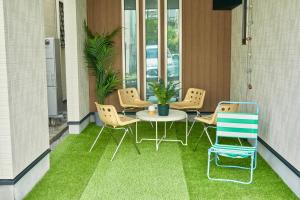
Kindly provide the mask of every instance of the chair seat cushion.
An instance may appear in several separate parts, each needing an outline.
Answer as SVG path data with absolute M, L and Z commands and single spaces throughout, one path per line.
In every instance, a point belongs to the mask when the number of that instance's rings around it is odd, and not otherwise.
M 211 152 L 217 153 L 217 154 L 225 157 L 238 158 L 245 158 L 250 156 L 254 154 L 256 150 L 256 147 L 248 146 L 229 145 L 220 144 L 214 144 L 210 149 Z
M 202 122 L 206 124 L 213 125 L 214 124 L 215 126 L 215 122 L 213 120 L 212 115 L 206 115 L 208 116 L 195 117 L 194 119 L 197 121 Z
M 147 101 L 144 101 L 136 99 L 135 101 L 130 104 L 123 105 L 127 108 L 144 108 L 149 106 L 153 104 Z
M 191 102 L 183 101 L 182 102 L 178 102 L 170 103 L 170 107 L 172 108 L 179 109 L 199 109 L 202 107 L 198 105 Z
M 127 116 L 121 115 L 119 115 L 119 120 L 120 118 L 121 124 L 122 126 L 127 125 L 140 121 L 139 119 L 132 118 Z

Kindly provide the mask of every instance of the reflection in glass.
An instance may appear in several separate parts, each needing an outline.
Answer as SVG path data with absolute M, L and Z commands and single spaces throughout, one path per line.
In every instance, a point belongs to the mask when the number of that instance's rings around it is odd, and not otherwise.
M 125 71 L 125 83 L 125 87 L 127 88 L 131 87 L 138 88 L 137 69 L 137 23 L 136 0 L 124 0 L 124 19 L 123 17 L 124 23 L 124 43 Z
M 172 81 L 176 83 L 180 82 L 180 51 L 179 52 L 180 44 L 180 17 L 179 0 L 167 0 L 167 18 L 166 16 L 167 24 L 167 52 L 166 50 L 167 56 L 167 82 Z M 179 98 L 179 93 L 178 91 L 177 98 Z M 178 90 L 180 86 L 178 83 Z
M 145 31 L 146 57 L 146 63 L 145 61 L 146 67 L 146 99 L 153 95 L 151 91 L 149 89 L 149 83 L 154 81 L 158 81 L 159 76 L 158 71 L 158 62 L 159 64 L 158 57 L 158 0 L 145 0 Z

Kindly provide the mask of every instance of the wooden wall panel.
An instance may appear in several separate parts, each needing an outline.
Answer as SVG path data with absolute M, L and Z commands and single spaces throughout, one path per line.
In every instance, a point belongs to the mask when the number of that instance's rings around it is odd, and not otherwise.
M 207 92 L 203 111 L 214 111 L 215 107 L 220 100 L 229 100 L 230 94 L 230 78 L 231 22 L 231 11 L 212 11 L 212 0 L 182 0 L 182 52 L 182 75 L 183 97 L 189 87 L 204 88 Z M 109 32 L 121 25 L 121 0 L 87 0 L 88 24 L 93 32 Z M 140 64 L 141 96 L 143 97 L 143 51 L 143 32 L 142 28 L 143 22 L 142 17 L 143 11 L 141 10 L 143 1 L 140 0 Z M 116 38 L 117 53 L 114 67 L 122 74 L 122 45 L 121 43 L 122 37 L 120 33 Z M 95 102 L 95 85 L 93 74 L 89 72 L 90 80 L 90 112 L 95 111 L 94 100 Z M 113 104 L 120 110 L 118 98 L 116 92 L 108 98 L 106 103 Z M 161 16 L 161 24 L 163 24 L 163 16 Z M 163 2 L 161 2 L 161 8 L 163 8 Z M 162 68 L 165 61 L 162 60 Z M 162 29 L 161 36 L 164 37 Z
M 183 96 L 184 96 L 188 88 L 193 87 L 201 88 L 207 90 L 203 111 L 214 111 L 215 107 L 219 101 L 225 100 L 229 100 L 230 96 L 230 76 L 231 24 L 231 11 L 212 11 L 212 0 L 182 0 L 183 13 L 182 26 L 183 31 L 182 46 L 182 59 L 183 75 L 182 79 L 183 83 Z
M 104 33 L 110 32 L 114 29 L 122 26 L 121 19 L 121 0 L 87 0 L 87 13 L 88 25 L 93 32 Z M 115 37 L 116 47 L 116 52 L 115 61 L 113 66 L 120 74 L 122 77 L 122 36 L 121 32 Z M 92 112 L 96 111 L 94 103 L 96 101 L 95 88 L 95 77 L 91 71 L 89 74 L 90 110 Z M 120 107 L 117 92 L 115 92 L 109 96 L 106 101 L 107 104 L 111 104 L 115 105 L 118 111 Z
M 144 80 L 144 72 L 145 74 L 144 68 L 143 66 L 145 65 L 144 60 L 144 36 L 143 23 L 144 23 L 143 19 L 144 9 L 143 11 L 144 2 L 143 0 L 139 0 L 139 47 L 139 53 L 140 57 L 139 61 L 140 83 L 140 95 L 143 100 L 144 96 Z

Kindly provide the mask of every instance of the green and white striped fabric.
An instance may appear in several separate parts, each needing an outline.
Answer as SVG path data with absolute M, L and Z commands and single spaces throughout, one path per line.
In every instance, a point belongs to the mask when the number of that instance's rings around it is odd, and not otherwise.
M 226 157 L 239 158 L 244 158 L 249 156 L 255 152 L 256 151 L 256 147 L 250 146 L 242 146 L 230 145 L 218 144 L 214 144 L 211 149 L 212 149 L 213 152 L 218 152 L 220 156 L 221 155 Z
M 220 137 L 244 138 L 254 139 L 257 138 L 258 130 L 258 114 L 243 113 L 223 112 L 219 112 L 217 115 L 217 136 Z

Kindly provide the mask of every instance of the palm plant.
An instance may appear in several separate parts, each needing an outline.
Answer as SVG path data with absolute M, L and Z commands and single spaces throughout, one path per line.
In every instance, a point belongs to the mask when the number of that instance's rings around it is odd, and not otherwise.
M 113 59 L 115 54 L 114 50 L 114 43 L 113 39 L 116 35 L 116 34 L 120 32 L 120 28 L 117 28 L 110 33 L 98 34 L 100 33 L 93 34 L 88 27 L 86 23 L 84 23 L 85 28 L 86 32 L 86 37 L 84 53 L 89 68 L 93 69 L 95 73 L 96 79 L 96 93 L 97 99 L 100 104 L 104 104 L 105 98 L 117 88 L 121 81 L 117 72 L 112 69 Z
M 164 105 L 168 104 L 169 100 L 175 95 L 177 91 L 176 86 L 178 84 L 176 84 L 172 82 L 169 82 L 167 85 L 167 87 L 162 79 L 157 82 L 153 82 L 149 83 L 150 88 L 156 97 L 157 97 L 159 104 Z

